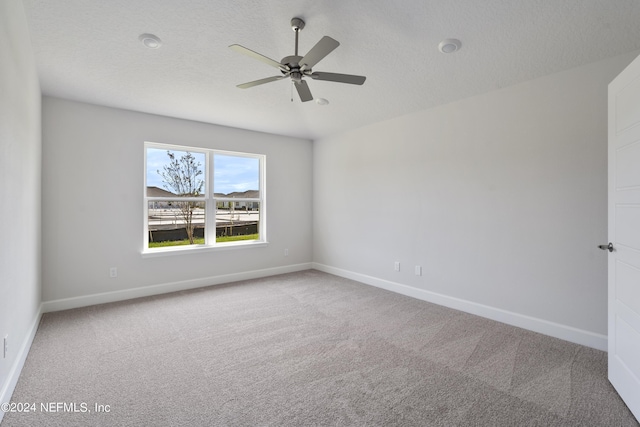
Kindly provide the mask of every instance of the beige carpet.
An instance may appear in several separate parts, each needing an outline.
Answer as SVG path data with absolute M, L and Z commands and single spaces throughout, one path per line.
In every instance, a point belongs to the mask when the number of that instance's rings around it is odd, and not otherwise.
M 35 412 L 6 413 L 1 427 L 20 426 L 470 426 L 639 426 L 606 379 L 606 353 L 311 270 L 285 275 L 44 315 L 13 397 L 12 402 L 35 403 Z M 96 412 L 96 403 L 109 412 Z

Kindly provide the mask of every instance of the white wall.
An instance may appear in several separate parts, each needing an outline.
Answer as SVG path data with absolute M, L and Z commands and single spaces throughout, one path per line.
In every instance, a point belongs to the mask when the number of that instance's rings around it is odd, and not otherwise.
M 40 215 L 41 175 L 40 90 L 25 17 L 21 0 L 2 0 L 0 5 L 0 237 L 3 241 L 0 245 L 0 402 L 7 401 L 12 393 L 38 321 L 40 305 Z M 2 358 L 2 340 L 6 334 L 9 338 L 9 350 L 7 358 Z M 0 421 L 3 414 L 0 410 Z
M 45 97 L 43 103 L 43 296 L 45 311 L 211 284 L 307 267 L 311 261 L 311 184 L 312 146 L 311 141 L 133 112 Z M 266 154 L 267 229 L 269 246 L 263 247 L 148 258 L 141 257 L 143 234 L 143 145 L 147 141 Z M 109 278 L 109 267 L 118 267 L 118 278 Z M 289 257 L 284 256 L 284 248 L 289 248 Z
M 314 260 L 319 268 L 429 300 L 436 301 L 596 347 L 606 348 L 607 316 L 607 254 L 595 247 L 607 240 L 607 85 L 636 55 L 625 55 L 374 125 L 314 142 Z M 414 276 L 414 265 L 423 267 L 423 276 Z M 393 272 L 394 261 L 401 261 L 401 272 Z

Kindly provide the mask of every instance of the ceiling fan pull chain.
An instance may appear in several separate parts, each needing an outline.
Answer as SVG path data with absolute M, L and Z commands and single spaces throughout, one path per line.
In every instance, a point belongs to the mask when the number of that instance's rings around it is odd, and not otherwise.
M 294 83 L 295 82 L 291 81 L 291 87 L 290 85 L 291 91 L 291 102 L 295 101 L 293 99 L 293 87 Z

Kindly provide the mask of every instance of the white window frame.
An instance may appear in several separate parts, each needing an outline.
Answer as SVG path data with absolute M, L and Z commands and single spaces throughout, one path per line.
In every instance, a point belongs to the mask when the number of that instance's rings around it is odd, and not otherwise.
M 207 148 L 150 142 L 144 142 L 143 199 L 143 242 L 142 255 L 146 257 L 188 253 L 217 250 L 239 249 L 249 247 L 253 248 L 267 245 L 266 209 L 265 175 L 266 165 L 266 156 L 262 154 L 221 150 Z M 186 151 L 205 154 L 205 186 L 204 197 L 148 197 L 147 192 L 147 148 L 152 148 L 173 151 Z M 205 244 L 200 244 L 154 248 L 149 248 L 149 202 L 158 201 L 173 201 L 178 200 L 183 201 L 192 201 L 205 203 Z M 214 192 L 214 158 L 216 154 L 231 156 L 259 159 L 259 196 L 255 198 L 245 198 L 215 197 Z M 216 243 L 216 213 L 218 202 L 259 202 L 259 213 L 258 240 L 246 240 Z

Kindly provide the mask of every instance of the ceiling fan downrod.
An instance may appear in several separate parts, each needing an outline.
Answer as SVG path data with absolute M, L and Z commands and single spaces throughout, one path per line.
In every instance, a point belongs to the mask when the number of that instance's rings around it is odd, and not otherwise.
M 291 24 L 292 28 L 295 33 L 295 51 L 294 55 L 298 57 L 298 45 L 299 31 L 303 29 L 305 25 L 305 22 L 300 18 L 295 17 L 291 19 Z

